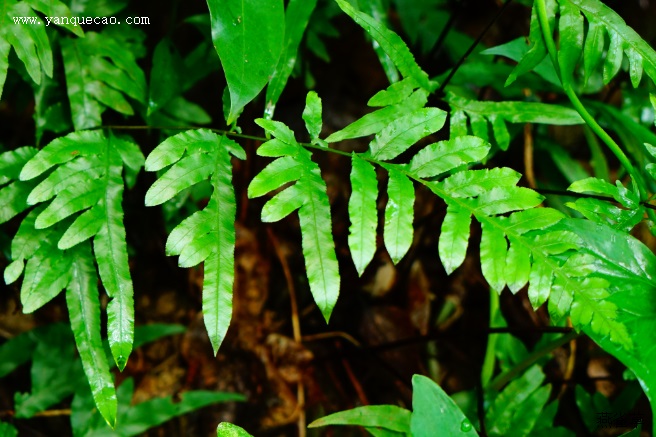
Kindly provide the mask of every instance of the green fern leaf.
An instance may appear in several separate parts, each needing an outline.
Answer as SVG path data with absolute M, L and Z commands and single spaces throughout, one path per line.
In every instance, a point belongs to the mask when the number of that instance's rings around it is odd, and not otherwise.
M 377 209 L 376 200 L 378 192 L 375 168 L 368 162 L 359 158 L 355 152 L 352 156 L 352 168 L 350 177 L 352 189 L 352 194 L 349 200 L 349 215 L 351 222 L 348 241 L 351 255 L 359 275 L 361 276 L 375 254 L 376 246 Z
M 35 14 L 35 10 L 41 12 L 50 17 L 71 17 L 70 11 L 66 5 L 57 0 L 47 2 L 32 0 L 17 1 L 13 0 L 3 0 L 0 16 L 0 97 L 1 97 L 8 69 L 10 48 L 13 47 L 16 54 L 24 65 L 30 77 L 37 85 L 41 83 L 43 71 L 47 77 L 53 77 L 53 58 L 50 43 L 45 29 L 46 25 L 45 20 Z M 79 36 L 83 36 L 83 31 L 79 26 L 63 25 L 67 29 Z M 25 23 L 21 20 L 35 20 L 36 23 Z
M 465 259 L 470 231 L 471 221 L 471 211 L 462 208 L 456 203 L 447 203 L 448 205 L 446 216 L 442 224 L 439 240 L 438 248 L 440 259 L 446 271 L 449 275 L 463 263 Z
M 415 80 L 411 77 L 409 77 L 397 82 L 393 83 L 386 89 L 380 91 L 370 98 L 366 105 L 373 107 L 381 107 L 394 105 L 402 102 L 410 96 L 415 89 L 419 86 Z
M 364 116 L 339 131 L 332 134 L 326 138 L 327 143 L 331 143 L 348 139 L 356 138 L 378 133 L 384 128 L 402 116 L 406 115 L 409 111 L 423 108 L 427 101 L 427 93 L 423 90 L 417 90 L 399 103 L 379 109 Z
M 422 178 L 427 178 L 437 176 L 459 167 L 483 160 L 488 154 L 491 146 L 481 138 L 472 136 L 460 136 L 447 141 L 443 141 L 431 144 L 420 150 L 411 160 L 409 166 L 408 171 Z
M 153 206 L 166 202 L 189 187 L 209 179 L 213 190 L 207 206 L 184 220 L 170 233 L 166 245 L 167 255 L 179 255 L 179 266 L 191 267 L 204 262 L 203 301 L 204 320 L 215 355 L 226 335 L 232 314 L 232 292 L 234 280 L 234 259 L 236 202 L 231 180 L 231 165 L 230 154 L 243 159 L 245 155 L 243 150 L 238 144 L 224 136 L 220 136 L 208 130 L 202 129 L 189 131 L 170 137 L 153 150 L 146 161 L 146 171 L 155 171 L 171 166 L 151 187 L 146 194 L 146 206 Z
M 282 52 L 267 86 L 265 115 L 269 120 L 273 117 L 275 106 L 287 83 L 296 63 L 300 44 L 312 14 L 317 4 L 317 0 L 290 0 L 285 11 L 285 39 L 283 45 Z
M 121 157 L 126 156 L 131 166 L 136 166 L 144 160 L 137 146 L 130 142 L 113 136 L 107 137 L 99 131 L 85 131 L 73 133 L 53 141 L 33 157 L 23 168 L 20 176 L 22 180 L 30 180 L 52 168 L 57 167 L 43 181 L 33 189 L 28 198 L 29 205 L 52 200 L 36 219 L 35 224 L 36 229 L 47 228 L 77 213 L 82 211 L 59 240 L 58 247 L 63 250 L 68 249 L 89 238 L 94 237 L 94 251 L 102 281 L 109 296 L 113 298 L 108 305 L 108 322 L 110 333 L 110 347 L 119 368 L 123 368 L 132 349 L 133 327 L 133 292 L 128 263 L 127 249 L 123 224 L 122 197 L 124 186 L 122 174 L 124 163 Z
M 310 91 L 306 98 L 306 106 L 303 112 L 302 117 L 305 122 L 306 128 L 313 142 L 316 142 L 319 138 L 322 128 L 322 102 L 316 92 Z
M 438 84 L 434 81 L 430 81 L 427 74 L 419 67 L 407 46 L 397 34 L 387 28 L 375 19 L 369 15 L 354 9 L 349 3 L 344 0 L 336 0 L 339 7 L 369 34 L 381 47 L 401 73 L 404 78 L 411 77 L 418 83 L 420 87 L 426 91 L 431 92 L 437 88 Z
M 466 134 L 469 130 L 466 119 L 469 118 L 471 129 L 475 135 L 487 140 L 489 125 L 491 123 L 493 134 L 500 149 L 506 150 L 511 139 L 505 123 L 533 123 L 557 125 L 569 125 L 582 124 L 583 120 L 575 110 L 558 105 L 519 101 L 507 102 L 489 102 L 469 100 L 451 93 L 447 93 L 447 101 L 451 106 L 452 112 L 450 129 L 453 137 Z
M 560 4 L 560 17 L 559 24 L 560 44 L 561 48 L 558 53 L 558 62 L 560 67 L 561 75 L 565 82 L 571 83 L 573 80 L 575 69 L 581 56 L 583 49 L 584 21 L 579 9 L 570 3 L 566 1 Z
M 394 264 L 398 263 L 405 255 L 412 244 L 414 231 L 413 226 L 415 191 L 412 182 L 402 173 L 392 167 L 388 167 L 389 178 L 387 191 L 388 195 L 388 199 L 385 211 L 384 237 L 385 245 Z
M 446 119 L 446 112 L 436 108 L 422 108 L 393 121 L 380 131 L 370 145 L 370 150 L 373 158 L 379 160 L 389 160 L 398 156 L 419 140 L 437 131 L 443 126 Z
M 106 32 L 102 33 L 88 32 L 85 39 L 63 39 L 61 43 L 68 93 L 75 129 L 80 130 L 101 125 L 101 115 L 106 106 L 126 115 L 132 115 L 134 111 L 126 96 L 142 104 L 146 105 L 146 88 L 145 75 L 130 53 L 123 48 L 120 43 Z
M 302 245 L 310 291 L 327 322 L 338 299 L 340 279 L 338 265 L 334 248 L 329 201 L 327 196 L 325 183 L 321 177 L 319 166 L 311 160 L 311 154 L 297 143 L 292 132 L 282 123 L 258 118 L 255 122 L 276 138 L 262 145 L 258 150 L 259 155 L 261 149 L 270 151 L 272 147 L 279 152 L 286 151 L 291 153 L 274 161 L 255 177 L 249 186 L 248 194 L 251 198 L 263 195 L 267 192 L 280 188 L 283 184 L 295 181 L 294 185 L 288 187 L 268 201 L 263 208 L 262 217 L 264 221 L 280 220 L 297 209 L 302 233 Z M 285 175 L 288 168 L 297 168 L 290 177 Z M 274 146 L 268 147 L 269 142 L 274 142 Z M 287 146 L 281 148 L 281 142 Z
M 28 208 L 27 197 L 36 184 L 35 182 L 25 182 L 18 180 L 23 165 L 33 157 L 39 151 L 35 148 L 29 147 L 22 147 L 17 149 L 0 154 L 0 223 L 5 223 Z
M 508 245 L 503 231 L 495 227 L 489 222 L 482 223 L 482 232 L 480 246 L 481 267 L 483 275 L 491 288 L 500 294 L 506 284 L 505 274 Z
M 579 193 L 591 193 L 609 196 L 624 208 L 621 208 L 608 201 L 594 198 L 586 198 L 578 199 L 574 202 L 569 202 L 565 205 L 579 212 L 592 221 L 609 225 L 617 229 L 629 232 L 642 220 L 646 209 L 640 205 L 639 195 L 627 189 L 618 180 L 615 186 L 598 178 L 587 178 L 575 182 L 567 189 Z
M 229 125 L 234 122 L 245 105 L 255 98 L 264 87 L 277 67 L 284 42 L 285 26 L 284 5 L 282 0 L 270 0 L 265 3 L 257 0 L 208 0 L 211 21 L 212 39 L 225 73 L 228 86 L 229 100 L 228 110 L 225 115 Z
M 97 284 L 97 277 L 89 244 L 85 243 L 77 246 L 71 250 L 69 255 L 72 260 L 70 267 L 70 281 L 66 288 L 66 301 L 73 333 L 84 371 L 87 377 L 96 406 L 103 417 L 111 427 L 115 426 L 117 407 L 117 399 L 113 381 L 102 343 L 100 332 L 100 305 Z

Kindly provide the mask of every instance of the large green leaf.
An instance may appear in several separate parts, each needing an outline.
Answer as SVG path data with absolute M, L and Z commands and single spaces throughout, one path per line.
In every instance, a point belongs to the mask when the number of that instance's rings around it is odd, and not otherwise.
M 443 126 L 446 119 L 446 112 L 436 108 L 422 108 L 396 119 L 381 130 L 370 144 L 370 150 L 373 158 L 379 160 L 389 160 L 398 156 L 419 140 L 439 130 Z
M 220 136 L 208 130 L 202 129 L 183 132 L 167 139 L 153 150 L 146 161 L 146 170 L 155 171 L 171 166 L 151 187 L 146 194 L 146 206 L 153 206 L 166 202 L 184 190 L 209 179 L 212 186 L 212 194 L 206 207 L 183 220 L 170 234 L 167 240 L 166 249 L 168 255 L 179 255 L 179 266 L 192 267 L 204 261 L 203 304 L 204 320 L 215 355 L 226 334 L 232 315 L 232 291 L 234 279 L 234 259 L 236 202 L 232 181 L 231 154 L 240 158 L 245 158 L 244 151 L 238 144 L 224 136 Z
M 207 0 L 211 18 L 212 40 L 220 58 L 227 82 L 230 99 L 229 113 L 225 115 L 228 124 L 232 124 L 244 106 L 256 97 L 270 79 L 276 68 L 284 45 L 285 25 L 283 0 Z
M 8 221 L 28 208 L 27 197 L 36 184 L 34 181 L 26 182 L 18 180 L 23 165 L 33 157 L 39 151 L 35 148 L 31 147 L 23 147 L 0 154 L 0 224 Z

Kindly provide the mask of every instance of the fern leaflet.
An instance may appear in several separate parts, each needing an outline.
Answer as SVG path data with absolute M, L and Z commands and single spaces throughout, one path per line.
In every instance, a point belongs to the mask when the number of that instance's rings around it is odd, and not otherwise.
M 206 129 L 183 132 L 167 139 L 153 150 L 146 161 L 145 167 L 147 171 L 157 171 L 169 167 L 150 188 L 146 194 L 146 206 L 160 205 L 186 189 L 209 179 L 213 189 L 209 202 L 206 207 L 183 220 L 169 235 L 166 245 L 167 255 L 179 255 L 179 266 L 191 267 L 204 262 L 204 275 L 202 304 L 205 323 L 215 355 L 226 334 L 232 315 L 232 291 L 234 279 L 234 260 L 236 200 L 231 181 L 231 169 L 230 154 L 245 160 L 245 152 L 238 144 L 224 136 L 220 136 Z

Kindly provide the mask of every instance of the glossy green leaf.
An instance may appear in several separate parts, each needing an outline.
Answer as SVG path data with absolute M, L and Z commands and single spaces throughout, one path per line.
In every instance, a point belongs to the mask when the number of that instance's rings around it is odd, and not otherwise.
M 247 432 L 242 428 L 236 425 L 226 422 L 221 422 L 217 428 L 217 437 L 252 437 L 252 435 Z
M 418 86 L 417 82 L 412 77 L 408 77 L 398 82 L 393 83 L 386 89 L 380 91 L 370 98 L 366 105 L 373 107 L 383 107 L 398 104 L 407 99 Z
M 601 22 L 596 19 L 594 15 L 588 15 L 588 30 L 585 36 L 585 41 L 583 53 L 584 63 L 584 82 L 587 83 L 591 75 L 595 71 L 602 59 L 604 52 L 605 39 L 604 36 L 605 35 L 604 28 Z
M 389 23 L 386 4 L 385 6 L 381 0 L 366 0 L 359 3 L 359 7 L 382 27 L 390 28 Z M 394 63 L 390 57 L 376 40 L 372 41 L 372 46 L 376 54 L 388 80 L 391 84 L 399 81 L 399 73 Z
M 471 212 L 460 208 L 456 203 L 448 204 L 447 213 L 443 222 L 440 234 L 438 247 L 440 259 L 445 269 L 447 274 L 450 274 L 463 263 L 466 255 L 470 231 L 471 219 Z
M 269 81 L 266 93 L 266 104 L 265 113 L 267 118 L 272 119 L 275 108 L 279 98 L 283 91 L 296 63 L 300 44 L 312 14 L 317 4 L 317 0 L 290 0 L 285 11 L 285 19 L 284 40 L 281 54 L 274 71 Z M 312 137 L 318 137 L 318 134 Z
M 352 191 L 348 206 L 351 223 L 348 240 L 351 256 L 360 277 L 373 258 L 376 250 L 377 205 L 376 203 L 378 192 L 376 173 L 374 167 L 368 162 L 352 154 L 352 168 L 350 176 Z
M 640 81 L 643 70 L 652 80 L 656 80 L 656 51 L 630 27 L 626 25 L 625 21 L 613 10 L 598 0 L 570 0 L 570 3 L 580 9 L 593 26 L 602 26 L 610 37 L 610 41 L 604 65 L 603 76 L 605 84 L 611 81 L 621 67 L 624 54 L 626 54 L 629 61 L 629 70 L 632 83 L 635 87 Z M 596 42 L 586 45 L 585 50 L 592 50 L 588 63 L 590 68 L 597 63 L 600 39 L 600 35 L 591 37 L 596 38 Z M 599 29 L 593 28 L 598 33 Z
M 560 48 L 558 52 L 558 62 L 561 72 L 561 76 L 565 82 L 572 83 L 575 69 L 581 56 L 583 48 L 584 25 L 583 18 L 579 9 L 571 3 L 563 1 L 560 5 L 560 18 L 559 22 Z
M 370 144 L 370 150 L 373 158 L 380 160 L 389 160 L 395 158 L 421 139 L 439 130 L 443 126 L 446 119 L 446 112 L 436 108 L 422 108 L 395 120 L 380 131 L 375 138 Z
M 418 65 L 409 49 L 400 37 L 395 33 L 379 23 L 378 21 L 369 15 L 356 10 L 347 2 L 343 0 L 336 0 L 339 7 L 369 34 L 380 46 L 389 57 L 401 73 L 404 78 L 411 77 L 425 90 L 431 92 L 437 88 L 438 84 L 429 80 L 428 76 Z
M 505 279 L 509 288 L 513 294 L 517 292 L 526 285 L 529 279 L 531 269 L 530 250 L 520 242 L 514 241 L 511 238 L 510 242 L 510 246 L 506 255 L 505 266 Z
M 259 173 L 250 183 L 248 189 L 248 194 L 250 198 L 255 198 L 277 189 L 288 183 L 296 181 L 302 177 L 303 173 L 303 168 L 300 162 L 290 156 L 286 156 L 272 162 Z
M 151 187 L 146 195 L 146 205 L 155 205 L 165 202 L 189 187 L 209 179 L 212 186 L 212 194 L 206 207 L 183 220 L 169 235 L 166 245 L 167 255 L 179 255 L 179 266 L 192 267 L 204 261 L 203 303 L 204 321 L 216 355 L 226 333 L 232 316 L 232 291 L 234 279 L 234 260 L 236 201 L 231 179 L 232 168 L 230 154 L 242 156 L 244 152 L 238 144 L 224 136 L 220 136 L 208 130 L 195 130 L 181 133 L 167 139 L 154 150 L 146 161 L 146 168 L 152 171 L 173 164 Z
M 534 2 L 531 15 L 529 35 L 530 46 L 528 50 L 520 60 L 517 65 L 508 78 L 505 85 L 507 86 L 511 84 L 521 75 L 525 74 L 534 69 L 544 60 L 547 54 L 547 49 L 542 36 L 542 33 L 537 13 L 537 4 Z M 554 29 L 555 16 L 558 4 L 555 0 L 546 0 L 545 6 L 549 20 L 549 25 L 550 29 Z
M 426 104 L 427 100 L 427 93 L 422 90 L 417 90 L 400 103 L 382 108 L 365 115 L 356 121 L 350 124 L 343 129 L 328 136 L 325 140 L 330 143 L 375 134 L 379 132 L 399 118 L 411 110 L 418 110 Z
M 312 140 L 315 141 L 318 139 L 322 129 L 322 102 L 316 92 L 311 91 L 307 94 L 306 101 L 306 105 L 302 115 L 302 117 L 305 122 L 306 128 Z
M 348 410 L 342 411 L 328 415 L 314 421 L 308 425 L 308 428 L 315 428 L 333 425 L 348 425 L 368 427 L 379 427 L 388 430 L 405 434 L 410 432 L 410 426 L 411 412 L 405 409 L 392 405 L 372 405 L 368 406 L 358 407 Z
M 433 437 L 437 432 L 452 436 L 477 436 L 478 434 L 470 422 L 450 397 L 434 382 L 428 378 L 420 375 L 414 375 L 412 380 L 413 386 L 413 411 L 411 417 L 411 433 L 413 437 Z
M 464 165 L 470 164 L 483 160 L 487 155 L 490 149 L 490 145 L 480 138 L 472 136 L 459 136 L 446 141 L 430 144 L 415 154 L 410 162 L 409 171 L 418 176 L 424 178 L 436 176 Z
M 285 27 L 284 6 L 282 0 L 207 0 L 211 19 L 212 39 L 220 59 L 227 81 L 230 99 L 229 113 L 224 114 L 229 125 L 235 122 L 242 108 L 259 94 L 276 70 L 284 44 Z
M 500 294 L 506 284 L 505 276 L 507 251 L 507 242 L 503 231 L 486 222 L 482 223 L 482 233 L 480 246 L 481 266 L 483 275 L 492 289 Z
M 494 102 L 469 100 L 448 92 L 447 100 L 453 109 L 458 109 L 466 112 L 469 116 L 478 115 L 486 118 L 492 116 L 501 117 L 506 121 L 512 123 L 535 123 L 557 125 L 572 125 L 583 124 L 583 121 L 578 113 L 573 109 L 553 104 L 549 104 L 530 102 Z
M 388 199 L 385 211 L 384 234 L 384 239 L 386 248 L 394 264 L 397 264 L 405 255 L 412 244 L 414 232 L 413 226 L 415 194 L 412 182 L 402 173 L 389 168 L 389 178 L 387 191 Z
M 73 248 L 74 258 L 71 267 L 71 280 L 66 292 L 66 300 L 71 326 L 84 371 L 88 380 L 96 407 L 110 426 L 114 427 L 116 419 L 117 401 L 114 385 L 100 337 L 100 305 L 97 284 L 98 280 L 94 266 L 90 246 L 86 244 Z

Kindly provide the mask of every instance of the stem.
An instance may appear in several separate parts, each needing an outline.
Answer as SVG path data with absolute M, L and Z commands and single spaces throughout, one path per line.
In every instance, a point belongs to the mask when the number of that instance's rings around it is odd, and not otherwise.
M 488 336 L 485 356 L 481 372 L 481 383 L 482 387 L 486 387 L 489 383 L 494 372 L 495 362 L 495 353 L 497 340 L 498 336 Z M 489 292 L 490 296 L 489 321 L 490 328 L 492 328 L 498 316 L 499 310 L 499 294 L 494 290 L 490 289 Z
M 553 64 L 559 77 L 560 77 L 564 92 L 582 118 L 590 128 L 608 147 L 635 181 L 638 188 L 641 201 L 647 200 L 648 195 L 641 176 L 622 149 L 598 123 L 593 116 L 589 113 L 576 94 L 569 79 L 561 74 L 557 54 L 557 50 L 548 19 L 545 0 L 536 0 L 537 13 L 544 41 Z M 656 219 L 656 215 L 650 211 L 650 218 Z
M 489 388 L 495 391 L 499 391 L 510 381 L 539 360 L 544 356 L 574 339 L 578 337 L 580 334 L 573 331 L 568 334 L 559 337 L 531 353 L 511 369 L 503 373 L 490 382 Z

